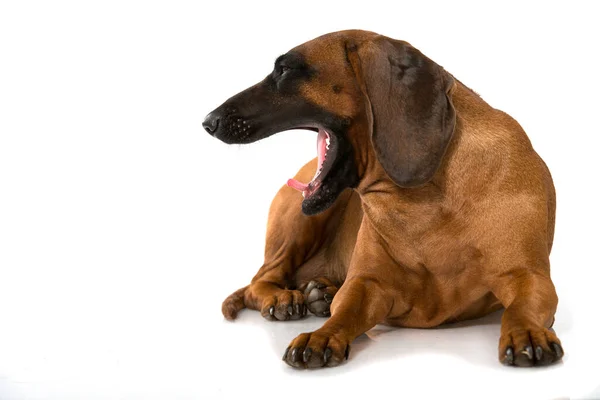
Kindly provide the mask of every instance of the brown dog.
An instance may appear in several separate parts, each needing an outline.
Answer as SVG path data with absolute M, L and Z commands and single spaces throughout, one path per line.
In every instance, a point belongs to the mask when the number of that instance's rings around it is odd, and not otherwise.
M 558 300 L 550 275 L 549 255 L 554 234 L 555 196 L 551 175 L 518 123 L 508 115 L 487 105 L 479 96 L 409 44 L 366 31 L 343 31 L 319 37 L 278 58 L 273 72 L 262 82 L 234 96 L 206 117 L 203 126 L 212 135 L 227 143 L 250 143 L 286 129 L 304 128 L 318 131 L 318 157 L 304 166 L 277 194 L 270 209 L 264 264 L 248 286 L 235 292 L 223 302 L 223 315 L 231 321 L 243 307 L 259 310 L 269 320 L 299 319 L 309 310 L 318 315 L 331 316 L 319 330 L 297 336 L 282 357 L 290 366 L 312 368 L 337 365 L 348 358 L 351 341 L 377 324 L 426 328 L 450 322 L 480 317 L 504 306 L 499 347 L 499 360 L 507 365 L 527 366 L 552 364 L 564 355 L 558 338 L 551 329 Z

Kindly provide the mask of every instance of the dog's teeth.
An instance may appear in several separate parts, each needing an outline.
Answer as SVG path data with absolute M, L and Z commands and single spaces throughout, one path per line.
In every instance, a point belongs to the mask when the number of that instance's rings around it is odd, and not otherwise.
M 329 148 L 330 143 L 330 139 L 328 136 L 325 141 L 326 141 L 327 148 Z

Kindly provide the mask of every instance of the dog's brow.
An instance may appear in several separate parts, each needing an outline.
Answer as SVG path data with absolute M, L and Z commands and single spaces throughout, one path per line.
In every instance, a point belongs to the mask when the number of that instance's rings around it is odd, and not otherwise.
M 274 64 L 277 65 L 278 65 L 283 62 L 286 58 L 287 54 L 282 54 L 284 55 L 281 55 L 276 59 Z
M 278 57 L 274 63 L 275 67 L 279 66 L 283 64 L 290 66 L 293 66 L 294 62 L 293 57 L 292 57 L 287 53 Z
M 289 52 L 287 53 L 282 55 L 277 58 L 275 62 L 275 66 L 279 65 L 284 64 L 288 65 L 292 67 L 299 67 L 303 65 L 304 64 L 300 55 L 294 52 Z

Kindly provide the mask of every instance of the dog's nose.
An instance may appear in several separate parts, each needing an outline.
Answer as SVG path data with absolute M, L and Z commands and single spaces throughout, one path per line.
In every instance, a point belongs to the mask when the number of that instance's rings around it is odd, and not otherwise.
M 209 134 L 214 135 L 218 128 L 220 119 L 218 115 L 217 116 L 214 112 L 207 115 L 203 123 L 202 124 L 204 128 Z

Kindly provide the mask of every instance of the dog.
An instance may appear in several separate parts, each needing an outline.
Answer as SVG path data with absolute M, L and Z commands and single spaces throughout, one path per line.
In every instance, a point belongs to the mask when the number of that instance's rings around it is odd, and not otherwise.
M 298 335 L 286 349 L 282 359 L 293 368 L 335 367 L 348 359 L 352 340 L 379 324 L 426 329 L 447 323 L 477 318 L 504 307 L 497 357 L 503 364 L 522 367 L 555 364 L 565 353 L 552 327 L 558 299 L 550 274 L 549 256 L 553 241 L 555 218 L 555 190 L 549 169 L 534 150 L 525 132 L 513 118 L 487 104 L 480 96 L 409 44 L 368 31 L 352 30 L 327 34 L 299 46 L 276 59 L 273 71 L 261 82 L 232 97 L 208 115 L 202 125 L 209 134 L 226 143 L 247 144 L 293 128 L 317 131 L 317 157 L 308 163 L 276 194 L 269 211 L 264 263 L 249 285 L 234 292 L 222 303 L 223 316 L 232 321 L 243 307 L 260 311 L 267 320 L 280 321 L 300 319 L 309 311 L 318 316 L 329 317 L 319 330 Z

